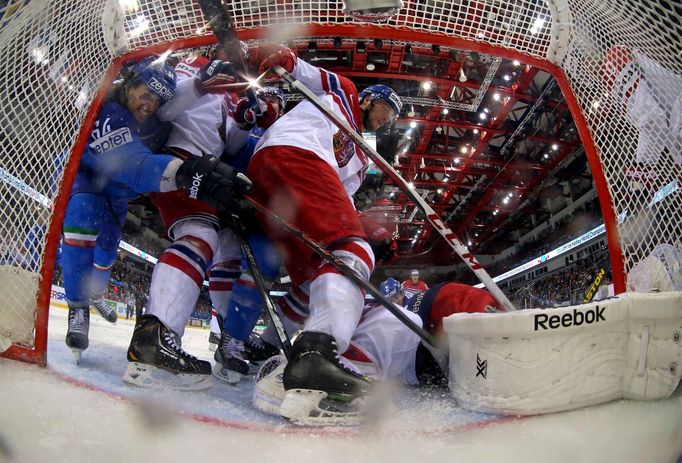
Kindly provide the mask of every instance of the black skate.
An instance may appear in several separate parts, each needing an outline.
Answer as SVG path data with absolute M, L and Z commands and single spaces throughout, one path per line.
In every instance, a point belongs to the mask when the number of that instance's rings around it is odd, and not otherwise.
M 215 352 L 220 342 L 220 336 L 218 333 L 210 332 L 209 339 L 209 350 L 213 352 L 214 350 Z
M 65 341 L 67 346 L 71 349 L 75 357 L 77 365 L 79 364 L 82 351 L 88 348 L 89 342 L 88 336 L 89 328 L 89 309 L 86 307 L 69 307 L 68 322 L 68 327 Z
M 210 332 L 209 339 L 209 350 L 213 352 L 217 349 L 218 345 L 220 342 L 221 333 L 223 332 L 223 326 L 224 320 L 222 316 L 216 313 L 216 318 L 219 325 L 220 332 L 218 333 Z
M 103 295 L 98 295 L 92 294 L 90 302 L 90 307 L 100 314 L 104 319 L 111 323 L 115 324 L 118 318 L 115 307 L 112 307 L 106 304 L 105 300 Z
M 256 365 L 280 353 L 280 349 L 277 347 L 263 340 L 262 337 L 255 333 L 251 333 L 248 339 L 244 342 L 244 349 L 243 358 L 252 364 Z
M 219 345 L 214 355 L 214 358 L 216 362 L 213 368 L 213 375 L 222 381 L 232 384 L 239 383 L 242 377 L 249 373 L 249 367 L 242 357 L 244 349 L 244 342 L 236 339 L 228 335 L 226 331 L 223 331 Z
M 300 424 L 311 425 L 353 425 L 360 423 L 360 411 L 362 400 L 370 390 L 372 381 L 368 378 L 350 370 L 340 362 L 335 339 L 328 334 L 315 332 L 303 332 L 294 343 L 290 360 L 283 372 L 283 386 L 287 392 L 280 408 L 280 415 Z
M 127 358 L 130 363 L 123 377 L 123 381 L 140 387 L 167 387 L 180 390 L 197 390 L 206 389 L 211 386 L 211 364 L 206 361 L 200 360 L 183 351 L 178 344 L 175 333 L 170 330 L 154 315 L 144 315 L 137 321 L 127 354 Z

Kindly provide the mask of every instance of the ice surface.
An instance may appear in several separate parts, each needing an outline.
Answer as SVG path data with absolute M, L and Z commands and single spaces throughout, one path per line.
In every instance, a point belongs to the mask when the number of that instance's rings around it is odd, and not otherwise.
M 257 459 L 264 462 L 424 462 L 482 461 L 499 462 L 677 462 L 682 453 L 682 389 L 669 399 L 651 402 L 619 401 L 586 409 L 529 418 L 499 417 L 468 412 L 457 407 L 448 394 L 436 394 L 400 387 L 393 391 L 396 409 L 359 428 L 313 429 L 293 426 L 280 419 L 262 414 L 251 406 L 252 378 L 234 387 L 215 381 L 212 389 L 201 392 L 150 391 L 125 385 L 120 379 L 127 365 L 125 354 L 134 322 L 120 319 L 114 326 L 95 315 L 91 315 L 90 347 L 83 353 L 80 366 L 76 366 L 71 352 L 64 344 L 67 310 L 51 309 L 47 369 L 0 359 L 0 462 L 108 462 L 123 461 L 172 462 L 207 461 L 246 462 Z M 205 330 L 187 328 L 182 347 L 201 358 L 212 360 Z

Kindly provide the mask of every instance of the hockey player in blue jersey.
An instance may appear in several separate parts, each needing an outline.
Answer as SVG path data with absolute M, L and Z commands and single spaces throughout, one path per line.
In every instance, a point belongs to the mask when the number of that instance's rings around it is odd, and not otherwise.
M 122 82 L 114 87 L 111 95 L 99 113 L 81 160 L 65 215 L 62 260 L 66 298 L 69 306 L 69 319 L 66 344 L 73 349 L 77 359 L 88 344 L 90 292 L 92 284 L 100 294 L 105 287 L 120 239 L 120 228 L 126 218 L 128 198 L 147 192 L 186 189 L 189 196 L 204 200 L 222 209 L 231 207 L 233 194 L 250 190 L 249 179 L 233 170 L 226 175 L 216 173 L 217 159 L 211 158 L 180 160 L 171 156 L 155 154 L 140 141 L 139 128 L 158 108 L 161 103 L 169 101 L 174 95 L 176 78 L 172 67 L 163 61 L 147 58 L 134 66 Z M 103 303 L 92 304 L 108 321 L 115 322 L 117 314 Z M 93 272 L 94 263 L 99 271 Z

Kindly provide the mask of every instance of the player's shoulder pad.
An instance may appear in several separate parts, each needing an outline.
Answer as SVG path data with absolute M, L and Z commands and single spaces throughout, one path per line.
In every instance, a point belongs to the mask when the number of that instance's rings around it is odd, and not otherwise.
M 112 101 L 108 101 L 104 105 L 98 116 L 90 136 L 88 145 L 96 154 L 101 154 L 110 150 L 118 148 L 135 141 L 138 137 L 137 133 L 138 125 L 132 115 L 127 109 L 116 102 Z

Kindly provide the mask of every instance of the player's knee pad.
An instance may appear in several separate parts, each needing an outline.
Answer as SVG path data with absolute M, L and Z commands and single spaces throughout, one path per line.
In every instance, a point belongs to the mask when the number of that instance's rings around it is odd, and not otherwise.
M 211 255 L 207 257 L 207 261 L 212 260 L 218 249 L 218 233 L 214 226 L 206 221 L 198 220 L 186 220 L 174 224 L 172 228 L 173 232 L 173 237 L 175 241 L 179 240 L 185 237 L 194 237 L 199 239 L 206 243 L 210 247 Z
M 369 281 L 370 276 L 374 268 L 374 255 L 370 246 L 366 241 L 358 238 L 351 238 L 351 239 L 331 245 L 329 250 L 343 262 L 352 269 L 362 278 L 366 281 Z M 325 266 L 331 264 L 327 264 L 321 268 L 322 272 L 326 271 Z

